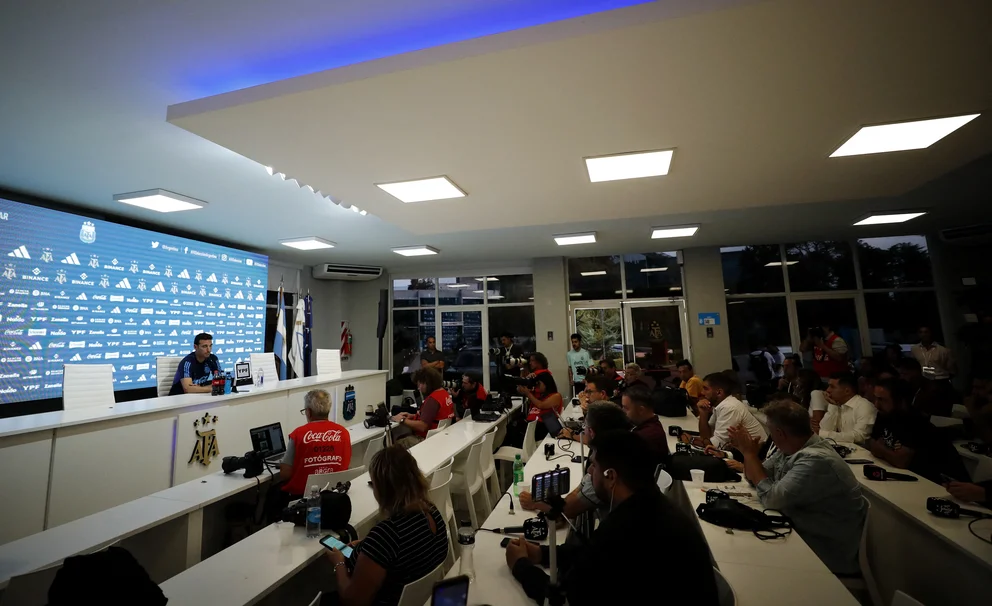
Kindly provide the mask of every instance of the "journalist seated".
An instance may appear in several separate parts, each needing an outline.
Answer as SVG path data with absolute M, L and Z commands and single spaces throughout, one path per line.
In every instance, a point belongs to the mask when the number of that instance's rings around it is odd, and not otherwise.
M 633 425 L 633 433 L 643 439 L 652 453 L 653 460 L 657 463 L 662 463 L 667 465 L 670 454 L 668 442 L 668 434 L 655 413 L 652 395 L 643 385 L 635 385 L 628 388 L 622 396 L 622 407 Z
M 780 511 L 791 519 L 797 532 L 832 572 L 841 575 L 859 575 L 858 553 L 861 535 L 867 512 L 867 504 L 863 496 L 860 484 L 849 467 L 826 439 L 813 434 L 808 412 L 797 403 L 787 400 L 778 400 L 763 407 L 770 433 L 778 452 L 762 462 L 759 456 L 763 440 L 753 438 L 742 425 L 730 429 L 733 445 L 743 454 L 745 473 L 748 481 L 756 487 L 759 500 L 764 508 Z
M 712 446 L 718 449 L 724 449 L 730 442 L 730 428 L 740 425 L 744 426 L 752 437 L 764 441 L 767 437 L 765 430 L 743 402 L 734 395 L 738 390 L 738 383 L 725 373 L 711 373 L 704 378 L 702 394 L 703 398 L 697 401 L 696 405 L 698 412 L 699 436 L 691 439 L 692 443 L 700 447 Z M 683 439 L 689 437 L 684 434 Z
M 403 412 L 393 417 L 393 421 L 410 430 L 412 434 L 397 441 L 408 448 L 426 439 L 429 430 L 437 429 L 440 421 L 454 418 L 455 414 L 454 404 L 450 394 L 443 387 L 442 375 L 432 367 L 424 367 L 414 372 L 412 377 L 424 399 L 417 414 Z
M 328 419 L 331 408 L 331 399 L 327 390 L 313 390 L 304 395 L 304 408 L 300 411 L 306 418 L 307 422 L 289 434 L 284 457 L 280 464 L 279 479 L 283 481 L 282 490 L 292 496 L 302 496 L 310 488 L 306 486 L 307 478 L 312 474 L 322 474 L 339 472 L 349 469 L 352 451 L 350 434 L 344 427 Z
M 612 512 L 592 534 L 587 544 L 579 546 L 563 545 L 557 548 L 557 560 L 560 584 L 570 606 L 656 603 L 645 598 L 655 590 L 664 595 L 664 604 L 718 605 L 716 584 L 708 548 L 697 527 L 662 494 L 656 484 L 649 451 L 643 440 L 627 431 L 615 431 L 597 435 L 593 442 L 588 471 L 595 494 Z M 548 592 L 549 578 L 539 567 L 549 565 L 549 548 L 513 538 L 504 550 L 507 564 L 527 595 L 541 604 Z M 677 555 L 659 559 L 666 546 L 676 546 Z
M 455 408 L 455 418 L 459 420 L 465 417 L 465 415 L 470 414 L 472 406 L 480 406 L 486 402 L 488 394 L 483 384 L 481 375 L 475 371 L 467 371 L 462 376 L 460 388 L 452 392 L 452 396 Z
M 398 604 L 405 585 L 417 580 L 431 572 L 446 560 L 448 549 L 448 537 L 446 525 L 439 511 L 429 499 L 429 484 L 412 455 L 403 446 L 393 445 L 373 455 L 369 470 L 373 494 L 379 507 L 380 522 L 374 526 L 363 540 L 353 543 L 354 551 L 348 559 L 339 550 L 330 550 L 326 556 L 332 561 L 338 592 L 337 598 L 324 601 L 351 606 L 375 604 L 386 606 Z

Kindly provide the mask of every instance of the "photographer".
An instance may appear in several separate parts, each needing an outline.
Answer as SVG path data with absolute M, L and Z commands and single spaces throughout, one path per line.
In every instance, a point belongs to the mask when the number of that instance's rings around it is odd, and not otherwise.
M 454 418 L 454 405 L 452 399 L 447 390 L 443 389 L 441 373 L 434 369 L 427 366 L 414 372 L 412 379 L 417 385 L 420 392 L 425 398 L 419 410 L 419 414 L 401 413 L 393 417 L 393 421 L 399 423 L 400 426 L 408 428 L 414 433 L 396 441 L 408 448 L 426 439 L 428 430 L 437 428 L 439 420 Z
M 518 447 L 522 446 L 527 423 L 540 420 L 544 415 L 556 413 L 560 415 L 563 409 L 563 400 L 552 374 L 547 368 L 547 358 L 541 353 L 537 352 L 530 355 L 530 366 L 532 373 L 524 380 L 526 384 L 519 384 L 516 391 L 525 397 L 524 408 L 528 411 L 523 422 L 517 421 L 508 427 L 507 443 Z M 547 428 L 540 422 L 536 427 L 535 440 L 543 440 L 547 433 Z
M 610 399 L 613 399 L 617 394 L 618 389 L 622 380 L 616 369 L 616 365 L 614 360 L 610 358 L 606 358 L 599 362 L 600 370 L 600 376 L 606 379 L 607 384 L 601 386 L 607 393 Z
M 462 375 L 461 387 L 450 391 L 455 407 L 455 418 L 459 420 L 465 416 L 467 410 L 469 412 L 473 405 L 481 406 L 487 400 L 487 393 L 482 383 L 481 375 L 474 371 L 468 371 Z
M 520 375 L 519 371 L 514 372 L 515 365 L 507 362 L 508 360 L 523 357 L 523 351 L 520 345 L 514 344 L 514 335 L 510 332 L 506 331 L 500 334 L 499 341 L 500 345 L 499 352 L 496 356 L 497 374 L 493 389 L 497 391 L 511 391 L 513 388 L 513 384 L 507 381 L 502 377 L 506 374 Z M 493 355 L 491 350 L 490 355 Z
M 813 351 L 813 369 L 821 378 L 828 379 L 834 374 L 849 371 L 848 346 L 844 339 L 835 333 L 832 326 L 825 324 L 821 326 L 810 328 L 805 339 L 799 349 L 804 352 Z

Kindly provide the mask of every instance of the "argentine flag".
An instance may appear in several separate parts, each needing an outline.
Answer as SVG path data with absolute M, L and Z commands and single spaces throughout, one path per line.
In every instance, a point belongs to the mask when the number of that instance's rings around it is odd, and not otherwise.
M 275 356 L 279 358 L 281 363 L 280 372 L 280 380 L 286 380 L 287 376 L 287 359 L 285 309 L 283 293 L 281 285 L 278 292 L 279 303 L 276 327 L 276 332 L 273 344 L 273 349 Z
M 289 359 L 294 375 L 301 376 L 304 369 L 304 340 L 305 318 L 305 307 L 304 298 L 298 300 L 294 315 L 294 323 L 293 332 L 289 354 Z

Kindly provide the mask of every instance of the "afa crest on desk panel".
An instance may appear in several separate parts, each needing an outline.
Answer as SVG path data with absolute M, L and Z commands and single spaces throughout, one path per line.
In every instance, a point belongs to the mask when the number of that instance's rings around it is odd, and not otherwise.
M 216 434 L 216 428 L 207 430 L 207 425 L 218 423 L 218 416 L 205 412 L 203 416 L 195 420 L 193 424 L 196 435 L 196 440 L 189 460 L 188 465 L 199 463 L 205 467 L 209 466 L 212 460 L 220 455 L 219 446 Z M 203 427 L 203 431 L 199 430 Z

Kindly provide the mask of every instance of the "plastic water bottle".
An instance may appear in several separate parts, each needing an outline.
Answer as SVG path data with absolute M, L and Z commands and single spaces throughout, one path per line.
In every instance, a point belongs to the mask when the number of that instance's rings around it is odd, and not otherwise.
M 258 387 L 261 388 L 263 387 L 264 379 L 264 371 L 260 369 L 258 375 Z
M 513 466 L 513 490 L 514 496 L 519 496 L 520 485 L 524 483 L 524 466 L 520 454 L 516 454 Z
M 317 485 L 311 485 L 310 494 L 307 500 L 306 521 L 307 538 L 316 538 L 320 537 L 321 529 L 321 501 L 319 489 Z
M 475 579 L 474 570 L 473 550 L 475 542 L 475 532 L 469 521 L 463 521 L 458 531 L 458 541 L 460 548 L 460 574 L 468 577 L 471 583 Z

